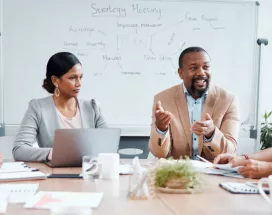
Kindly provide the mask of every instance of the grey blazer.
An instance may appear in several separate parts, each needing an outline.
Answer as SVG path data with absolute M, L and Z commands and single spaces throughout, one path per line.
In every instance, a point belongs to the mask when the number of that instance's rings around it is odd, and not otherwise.
M 22 121 L 20 128 L 15 140 L 13 147 L 13 155 L 15 160 L 28 161 L 37 161 L 41 162 L 45 161 L 48 154 L 53 145 L 55 128 L 56 129 L 60 128 L 57 116 L 56 107 L 52 96 L 40 99 L 34 99 L 29 102 L 29 105 L 27 110 Z M 84 128 L 100 128 L 107 127 L 107 124 L 101 112 L 100 108 L 95 100 L 88 101 L 79 99 L 78 102 L 81 116 L 82 126 Z M 33 147 L 33 144 L 37 141 L 40 148 Z

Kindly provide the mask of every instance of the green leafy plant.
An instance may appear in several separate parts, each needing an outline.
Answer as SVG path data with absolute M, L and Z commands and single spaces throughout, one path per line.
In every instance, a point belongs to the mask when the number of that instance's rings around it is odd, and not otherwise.
M 271 116 L 272 116 L 272 111 L 268 113 L 266 111 L 264 115 L 264 120 L 265 120 L 262 124 L 261 122 L 262 127 L 261 128 L 261 135 L 260 139 L 261 145 L 261 150 L 268 148 L 270 148 L 272 145 L 272 123 L 269 121 Z
M 175 188 L 186 189 L 195 188 L 199 186 L 199 179 L 197 174 L 193 169 L 191 165 L 189 160 L 185 159 L 185 160 L 172 161 L 169 163 L 165 163 L 157 167 L 155 175 L 155 186 L 158 187 L 164 187 Z M 173 187 L 170 187 L 170 182 Z

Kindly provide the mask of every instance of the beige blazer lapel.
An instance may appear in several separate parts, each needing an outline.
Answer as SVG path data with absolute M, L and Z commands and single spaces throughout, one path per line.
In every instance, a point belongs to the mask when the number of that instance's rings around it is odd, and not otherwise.
M 214 85 L 211 85 L 209 89 L 207 97 L 204 104 L 203 109 L 201 120 L 203 121 L 204 119 L 204 114 L 207 113 L 212 117 L 213 116 L 213 112 L 217 102 L 218 102 L 219 98 L 219 96 L 217 94 L 216 89 Z M 203 142 L 204 140 L 203 138 L 199 138 L 199 140 L 198 153 L 201 154 L 203 146 Z
M 190 128 L 191 127 L 190 123 L 189 118 L 188 108 L 182 84 L 181 84 L 176 94 L 175 99 L 177 108 L 181 122 L 182 125 L 186 136 L 187 142 L 189 145 L 190 150 L 191 152 L 192 144 L 192 136 Z

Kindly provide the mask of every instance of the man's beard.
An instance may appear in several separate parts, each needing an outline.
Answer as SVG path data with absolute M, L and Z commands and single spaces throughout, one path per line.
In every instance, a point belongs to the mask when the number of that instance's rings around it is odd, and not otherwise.
M 196 77 L 192 79 L 191 88 L 192 93 L 196 96 L 200 98 L 201 97 L 208 91 L 209 87 L 209 83 L 210 81 L 208 77 Z M 204 80 L 206 83 L 206 87 L 203 89 L 199 89 L 201 90 L 196 89 L 194 83 L 198 80 Z

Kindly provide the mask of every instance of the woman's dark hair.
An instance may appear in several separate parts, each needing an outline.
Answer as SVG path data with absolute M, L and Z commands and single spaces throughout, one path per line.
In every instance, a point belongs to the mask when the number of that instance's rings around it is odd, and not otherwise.
M 77 64 L 81 64 L 77 57 L 72 54 L 73 53 L 65 52 L 60 52 L 55 54 L 49 59 L 49 60 L 47 64 L 46 74 L 46 78 L 44 79 L 42 87 L 51 94 L 54 93 L 55 87 L 51 79 L 52 76 L 55 76 L 59 78 L 70 70 L 73 66 Z

